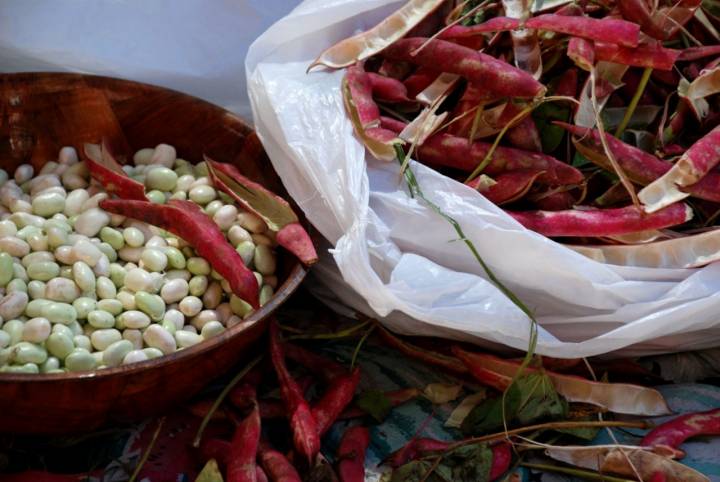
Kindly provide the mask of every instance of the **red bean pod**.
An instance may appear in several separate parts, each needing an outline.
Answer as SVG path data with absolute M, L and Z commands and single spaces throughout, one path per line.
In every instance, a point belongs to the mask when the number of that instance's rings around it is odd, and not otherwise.
M 321 438 L 327 432 L 352 400 L 360 380 L 360 372 L 359 368 L 355 368 L 352 372 L 334 380 L 331 385 L 316 404 L 312 408 L 312 415 L 316 422 L 318 432 Z
M 193 247 L 200 257 L 204 257 L 219 274 L 228 281 L 234 293 L 255 308 L 259 308 L 258 284 L 254 274 L 245 264 L 240 256 L 227 240 L 215 222 L 195 203 L 188 201 L 173 199 L 164 204 L 158 204 L 147 201 L 110 199 L 100 202 L 100 207 L 108 212 L 121 215 L 142 221 L 168 231 L 181 238 Z
M 253 402 L 253 407 L 249 414 L 236 426 L 227 456 L 226 469 L 226 482 L 257 482 L 256 465 L 257 451 L 261 433 L 261 421 L 258 407 L 255 397 L 255 390 L 251 388 L 251 398 Z
M 378 326 L 376 331 L 386 344 L 397 349 L 406 355 L 432 365 L 438 366 L 456 374 L 462 374 L 467 373 L 467 369 L 463 363 L 455 358 L 415 346 L 400 339 L 382 327 Z
M 642 67 L 664 70 L 671 70 L 680 55 L 680 50 L 671 49 L 665 48 L 660 45 L 649 45 L 632 48 L 620 46 L 614 44 L 603 42 L 595 42 L 595 59 L 605 61 L 631 66 Z
M 543 171 L 530 169 L 520 169 L 522 170 L 510 171 L 501 174 L 494 178 L 495 183 L 484 189 L 479 189 L 480 193 L 495 204 L 500 205 L 516 201 L 522 198 L 530 189 L 537 178 L 542 175 Z M 477 189 L 482 178 L 479 177 L 474 180 L 467 183 L 470 187 Z
M 373 96 L 379 100 L 392 103 L 407 102 L 412 102 L 407 95 L 408 94 L 406 86 L 398 80 L 371 72 L 368 72 L 368 76 L 370 80 L 371 88 Z
M 447 41 L 435 39 L 417 38 L 402 38 L 381 52 L 385 58 L 408 61 L 445 72 L 452 73 L 465 77 L 469 82 L 476 83 L 499 95 L 534 98 L 543 95 L 546 90 L 544 86 L 527 73 L 493 57 Z M 426 46 L 419 51 L 416 50 L 427 42 Z
M 544 14 L 528 19 L 525 23 L 526 28 L 545 30 L 585 38 L 591 40 L 613 43 L 628 47 L 636 47 L 639 42 L 640 27 L 635 23 L 624 20 L 608 18 L 598 19 L 582 16 L 569 16 L 554 14 Z
M 281 453 L 273 449 L 265 443 L 261 443 L 259 450 L 259 459 L 267 477 L 272 482 L 303 482 L 297 471 L 286 457 Z
M 338 378 L 347 375 L 347 370 L 339 363 L 324 356 L 317 354 L 298 345 L 287 343 L 284 346 L 285 357 L 301 365 L 307 369 L 314 375 L 322 379 L 327 383 L 331 383 Z
M 293 441 L 295 449 L 306 459 L 310 466 L 320 449 L 320 439 L 317 424 L 311 412 L 309 404 L 305 399 L 303 393 L 298 384 L 290 375 L 285 365 L 285 358 L 279 336 L 279 329 L 274 319 L 270 325 L 270 349 L 271 359 L 275 369 L 280 386 L 281 394 L 288 411 L 288 416 L 293 434 Z
M 490 387 L 502 392 L 510 386 L 512 382 L 512 377 L 499 374 L 481 366 L 474 361 L 475 354 L 466 351 L 457 346 L 453 346 L 452 351 L 455 356 L 463 362 L 471 375 L 482 384 Z
M 515 29 L 521 26 L 521 23 L 518 19 L 500 16 L 492 18 L 482 23 L 470 26 L 454 25 L 444 30 L 438 38 L 445 39 L 452 39 L 465 38 L 480 35 L 485 33 L 494 32 L 507 31 Z
M 688 439 L 696 436 L 705 435 L 720 435 L 720 409 L 714 409 L 709 411 L 693 413 L 682 415 L 659 425 L 652 430 L 644 437 L 640 443 L 641 446 L 651 447 L 661 445 L 677 448 Z
M 90 144 L 84 144 L 85 162 L 92 177 L 103 185 L 104 189 L 109 193 L 115 194 L 122 199 L 147 200 L 145 193 L 145 188 L 143 184 L 127 176 L 120 165 L 115 159 L 110 152 L 107 145 L 104 141 L 102 145 Z
M 365 471 L 364 466 L 365 454 L 370 442 L 370 436 L 369 431 L 366 427 L 358 426 L 354 426 L 349 428 L 344 432 L 337 450 L 338 468 L 338 473 L 340 482 L 364 482 L 365 478 Z
M 619 208 L 597 209 L 580 209 L 560 211 L 505 211 L 526 228 L 549 237 L 600 237 L 632 233 L 646 230 L 667 228 L 685 223 L 692 218 L 692 211 L 689 206 L 682 203 L 675 203 L 653 213 L 647 213 L 633 205 Z

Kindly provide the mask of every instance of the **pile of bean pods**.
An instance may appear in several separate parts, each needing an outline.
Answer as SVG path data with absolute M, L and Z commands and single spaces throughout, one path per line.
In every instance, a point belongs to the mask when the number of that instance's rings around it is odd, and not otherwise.
M 375 158 L 394 162 L 400 150 L 479 191 L 526 228 L 560 241 L 580 253 L 604 263 L 650 267 L 683 268 L 699 266 L 720 259 L 720 230 L 714 228 L 720 212 L 720 118 L 716 110 L 720 88 L 720 21 L 713 3 L 696 0 L 656 1 L 411 0 L 376 26 L 327 48 L 311 66 L 346 70 L 341 92 L 356 134 Z
M 85 145 L 86 160 L 80 160 L 74 147 L 63 147 L 57 160 L 45 164 L 36 175 L 31 164 L 20 165 L 11 177 L 0 169 L 0 371 L 18 373 L 58 373 L 84 371 L 140 362 L 196 345 L 240 323 L 272 297 L 278 284 L 276 247 L 286 245 L 289 231 L 312 262 L 312 244 L 286 202 L 244 177 L 232 166 L 208 160 L 195 165 L 177 156 L 174 147 L 164 144 L 138 151 L 133 156 L 134 165 L 119 166 L 105 146 Z M 285 224 L 263 214 L 269 207 L 248 202 L 230 185 L 231 181 L 267 198 L 275 211 L 285 211 Z

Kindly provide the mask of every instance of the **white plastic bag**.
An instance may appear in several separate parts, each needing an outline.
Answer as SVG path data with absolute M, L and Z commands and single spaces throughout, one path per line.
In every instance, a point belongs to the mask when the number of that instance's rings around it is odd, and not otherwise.
M 278 173 L 311 222 L 335 247 L 315 269 L 315 274 L 346 305 L 379 315 L 391 329 L 410 334 L 434 335 L 483 343 L 498 343 L 522 350 L 528 347 L 529 320 L 485 278 L 483 271 L 448 223 L 420 201 L 409 197 L 396 163 L 384 163 L 370 158 L 354 134 L 342 103 L 340 85 L 343 72 L 304 73 L 312 60 L 325 48 L 339 40 L 372 26 L 402 4 L 392 0 L 307 0 L 277 23 L 252 44 L 245 64 L 255 125 Z M 537 352 L 557 357 L 640 355 L 705 348 L 720 345 L 720 264 L 693 270 L 632 268 L 606 265 L 588 259 L 540 235 L 526 230 L 477 192 L 417 163 L 411 165 L 425 194 L 459 222 L 492 270 L 536 313 L 541 326 Z

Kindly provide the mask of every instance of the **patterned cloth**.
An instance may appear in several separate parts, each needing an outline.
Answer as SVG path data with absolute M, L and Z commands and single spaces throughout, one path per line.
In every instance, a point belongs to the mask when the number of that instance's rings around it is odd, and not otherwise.
M 119 427 L 83 438 L 63 439 L 34 438 L 24 439 L 10 438 L 0 439 L 0 480 L 4 482 L 126 482 L 157 427 L 157 420 L 150 420 L 131 427 Z M 435 407 L 423 398 L 394 409 L 384 422 L 371 428 L 372 441 L 367 456 L 367 481 L 377 481 L 383 469 L 377 466 L 387 455 L 404 444 L 423 426 L 423 436 L 449 440 L 461 437 L 457 430 L 444 427 L 444 423 L 457 402 Z M 199 421 L 181 407 L 167 416 L 156 444 L 138 480 L 153 482 L 176 482 L 193 481 L 202 464 L 197 453 L 190 446 Z M 366 344 L 358 357 L 363 373 L 360 391 L 370 388 L 386 390 L 408 387 L 422 388 L 433 382 L 452 383 L 452 378 L 432 368 L 412 361 L 382 346 Z M 679 413 L 707 410 L 720 406 L 720 387 L 700 384 L 680 384 L 659 387 L 672 409 Z M 720 460 L 717 456 L 720 445 L 720 438 L 699 438 L 684 445 L 687 455 L 683 462 L 708 475 L 715 482 L 720 482 Z M 328 355 L 341 361 L 349 362 L 355 345 L 333 343 L 320 348 Z M 323 452 L 331 459 L 342 433 L 349 422 L 339 422 L 324 439 Z M 573 480 L 571 478 L 522 472 L 522 480 L 550 482 Z M 619 443 L 634 444 L 642 432 L 614 430 Z M 226 424 L 216 423 L 209 428 L 209 434 L 227 431 Z M 601 431 L 594 444 L 611 443 L 607 432 Z M 1 473 L 3 462 L 5 471 L 32 468 L 33 472 Z M 208 388 L 207 393 L 216 393 L 223 380 Z M 43 469 L 66 474 L 54 475 L 39 471 Z M 459 400 L 473 391 L 466 389 Z

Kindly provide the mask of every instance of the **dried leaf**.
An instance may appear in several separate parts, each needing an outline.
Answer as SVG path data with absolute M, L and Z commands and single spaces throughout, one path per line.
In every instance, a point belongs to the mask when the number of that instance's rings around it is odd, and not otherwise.
M 442 73 L 427 87 L 414 97 L 419 101 L 429 105 L 434 104 L 449 94 L 456 85 L 460 79 L 460 76 L 452 73 Z
M 455 384 L 453 385 L 441 383 L 431 383 L 426 386 L 423 391 L 423 395 L 435 405 L 441 405 L 457 399 L 462 390 L 462 385 Z
M 385 420 L 392 408 L 392 403 L 384 393 L 379 390 L 371 389 L 363 392 L 358 396 L 355 404 L 379 423 Z
M 466 397 L 456 406 L 445 423 L 444 426 L 452 428 L 460 428 L 463 421 L 468 415 L 473 408 L 486 398 L 486 390 L 482 389 L 481 391 Z
M 623 85 L 622 79 L 629 66 L 601 61 L 595 66 L 598 82 L 605 81 L 608 87 L 607 92 L 598 95 L 597 102 L 598 108 L 601 112 L 613 92 Z M 579 97 L 580 104 L 575 115 L 575 124 L 582 127 L 594 127 L 596 123 L 596 118 L 594 109 L 592 104 L 590 79 L 588 78 L 584 85 Z
M 308 71 L 319 64 L 332 68 L 340 68 L 345 67 L 372 56 L 404 36 L 415 26 L 442 4 L 444 0 L 410 0 L 404 5 L 373 28 L 349 38 L 343 40 L 327 49 L 309 66 Z
M 664 474 L 666 482 L 709 482 L 709 478 L 687 466 L 669 458 L 641 449 L 631 450 L 613 449 L 607 453 L 600 466 L 599 471 L 603 473 L 609 472 L 631 477 L 638 473 L 643 480 L 649 480 L 657 472 Z
M 210 459 L 205 465 L 195 480 L 195 482 L 223 482 L 223 478 L 217 463 L 215 459 Z
M 680 97 L 688 103 L 696 117 L 700 120 L 704 119 L 709 113 L 709 104 L 705 98 L 716 93 L 720 92 L 720 66 L 712 69 L 702 71 L 699 76 L 689 83 L 685 78 L 681 78 L 677 90 Z

